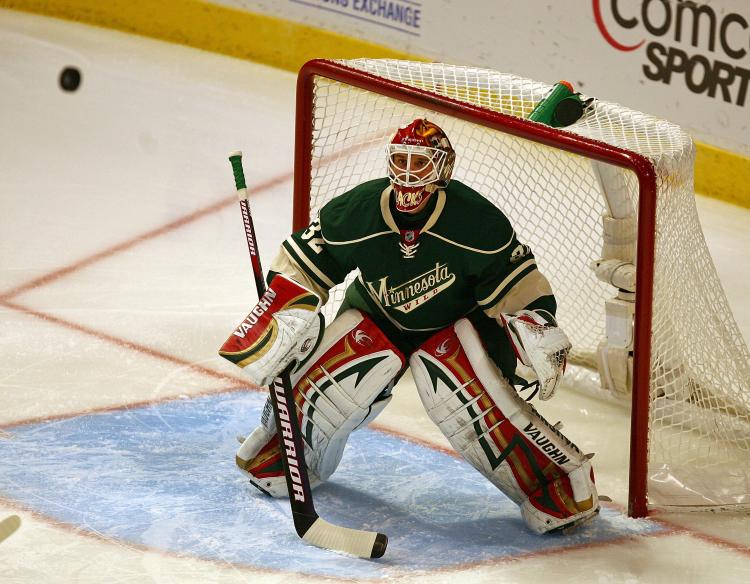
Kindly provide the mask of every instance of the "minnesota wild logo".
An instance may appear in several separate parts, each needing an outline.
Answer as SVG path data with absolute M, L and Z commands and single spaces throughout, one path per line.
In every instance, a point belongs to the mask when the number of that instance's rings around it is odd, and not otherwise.
M 407 281 L 393 286 L 388 285 L 389 276 L 385 276 L 379 280 L 376 287 L 373 283 L 367 280 L 366 284 L 371 294 L 385 307 L 392 307 L 404 313 L 408 313 L 421 306 L 452 285 L 455 281 L 456 277 L 454 273 L 449 271 L 447 264 L 437 262 L 434 268 Z

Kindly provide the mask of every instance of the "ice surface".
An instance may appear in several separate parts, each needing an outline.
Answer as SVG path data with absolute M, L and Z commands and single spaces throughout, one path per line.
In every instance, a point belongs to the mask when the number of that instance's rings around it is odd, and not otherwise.
M 234 435 L 250 431 L 262 399 L 215 351 L 255 301 L 252 279 L 227 153 L 243 149 L 253 212 L 265 268 L 291 225 L 294 75 L 175 45 L 0 9 L 0 464 L 0 519 L 16 514 L 24 520 L 20 529 L 0 545 L 0 581 L 14 584 L 46 582 L 305 582 L 388 580 L 403 582 L 746 582 L 750 567 L 750 523 L 747 516 L 698 516 L 636 521 L 623 517 L 629 420 L 626 411 L 565 392 L 539 408 L 551 421 L 564 420 L 565 430 L 586 452 L 594 451 L 598 486 L 616 501 L 598 519 L 571 536 L 538 538 L 525 530 L 514 507 L 463 462 L 440 451 L 447 443 L 426 417 L 407 376 L 396 390 L 394 400 L 377 422 L 390 433 L 367 430 L 356 433 L 333 480 L 315 493 L 320 515 L 348 526 L 383 530 L 392 539 L 386 556 L 378 562 L 355 560 L 304 545 L 292 532 L 287 504 L 262 498 L 233 468 Z M 700 198 L 699 208 L 724 286 L 744 334 L 749 338 L 750 211 Z M 69 64 L 82 69 L 82 84 L 76 92 L 61 92 L 56 83 L 61 69 Z

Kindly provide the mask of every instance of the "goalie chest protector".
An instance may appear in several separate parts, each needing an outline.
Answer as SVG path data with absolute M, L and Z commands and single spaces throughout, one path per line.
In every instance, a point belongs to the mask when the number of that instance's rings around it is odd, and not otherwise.
M 443 328 L 480 306 L 488 309 L 502 298 L 503 292 L 536 268 L 531 250 L 518 242 L 512 227 L 503 213 L 481 195 L 458 181 L 452 180 L 446 189 L 435 193 L 419 229 L 400 229 L 389 205 L 391 187 L 387 177 L 367 182 L 332 200 L 321 209 L 318 219 L 306 229 L 295 233 L 284 243 L 286 249 L 309 276 L 327 288 L 342 281 L 352 269 L 361 270 L 354 285 L 375 318 L 384 317 L 402 331 L 431 331 Z

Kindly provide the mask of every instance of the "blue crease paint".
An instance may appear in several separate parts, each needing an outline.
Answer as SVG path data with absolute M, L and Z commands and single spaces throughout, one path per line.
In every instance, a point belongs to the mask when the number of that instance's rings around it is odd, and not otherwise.
M 433 449 L 368 429 L 353 433 L 340 466 L 330 481 L 314 491 L 316 506 L 321 516 L 340 525 L 386 532 L 391 542 L 383 560 L 369 561 L 346 557 L 307 545 L 295 535 L 286 501 L 267 498 L 251 486 L 234 468 L 235 435 L 247 433 L 257 424 L 265 397 L 257 393 L 232 393 L 157 404 L 142 408 L 81 416 L 73 419 L 14 427 L 12 440 L 0 440 L 0 493 L 56 520 L 118 540 L 206 559 L 314 575 L 377 580 L 403 572 L 421 572 L 508 558 L 663 531 L 662 526 L 647 520 L 633 520 L 606 508 L 597 519 L 571 535 L 537 536 L 526 529 L 516 506 L 466 463 Z

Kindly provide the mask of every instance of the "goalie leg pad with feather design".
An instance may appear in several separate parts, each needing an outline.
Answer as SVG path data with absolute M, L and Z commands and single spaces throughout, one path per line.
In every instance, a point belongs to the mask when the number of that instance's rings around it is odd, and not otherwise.
M 428 414 L 460 454 L 520 507 L 524 520 L 534 532 L 543 533 L 571 526 L 589 518 L 599 511 L 598 499 L 589 460 L 577 447 L 554 428 L 528 403 L 521 398 L 488 357 L 474 328 L 466 318 L 432 336 L 411 356 L 410 363 L 417 389 Z
M 390 390 L 405 364 L 404 357 L 369 318 L 358 310 L 347 310 L 336 318 L 326 329 L 321 343 L 313 354 L 291 377 L 300 426 L 305 444 L 305 460 L 313 487 L 331 476 L 340 462 L 347 440 L 352 431 L 367 424 L 379 414 L 391 400 Z M 287 488 L 283 472 L 276 429 L 270 407 L 267 403 L 260 425 L 243 443 L 237 453 L 236 463 L 258 488 L 276 497 L 287 496 Z

